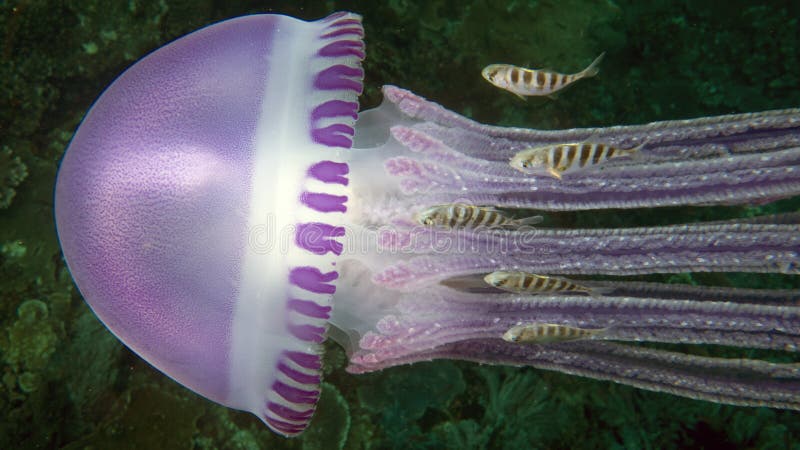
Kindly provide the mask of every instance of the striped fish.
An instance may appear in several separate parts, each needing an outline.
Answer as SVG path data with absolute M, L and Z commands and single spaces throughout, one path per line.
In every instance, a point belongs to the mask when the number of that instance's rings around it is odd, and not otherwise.
M 520 227 L 542 222 L 542 216 L 534 216 L 522 219 L 514 219 L 492 207 L 484 207 L 461 203 L 453 203 L 455 204 L 440 205 L 429 208 L 416 214 L 416 221 L 420 224 L 426 226 L 434 226 L 449 229 L 473 229 L 481 227 L 489 228 Z
M 525 149 L 515 154 L 510 160 L 509 165 L 513 168 L 522 172 L 531 174 L 544 173 L 561 180 L 563 173 L 578 171 L 599 165 L 608 160 L 614 158 L 633 155 L 639 151 L 646 143 L 643 143 L 633 148 L 623 149 L 602 143 L 582 142 L 550 145 Z
M 508 342 L 523 344 L 542 344 L 583 339 L 588 339 L 605 333 L 606 329 L 587 329 L 562 325 L 546 323 L 529 323 L 531 324 L 518 325 L 509 329 L 503 334 L 502 339 Z
M 578 80 L 595 76 L 599 71 L 598 66 L 605 54 L 605 52 L 600 55 L 585 69 L 575 74 L 563 74 L 548 70 L 540 69 L 528 69 L 506 64 L 493 64 L 486 67 L 482 70 L 482 76 L 490 83 L 499 88 L 513 93 L 523 99 L 527 96 L 543 96 L 550 95 L 568 86 Z
M 509 292 L 534 294 L 551 293 L 576 292 L 593 293 L 591 288 L 574 283 L 568 279 L 534 274 L 520 271 L 495 271 L 485 276 L 483 281 L 492 286 Z

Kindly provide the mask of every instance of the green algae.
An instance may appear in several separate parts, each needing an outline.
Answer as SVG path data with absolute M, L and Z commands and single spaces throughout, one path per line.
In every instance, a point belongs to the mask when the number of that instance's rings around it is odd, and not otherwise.
M 0 210 L 9 207 L 16 194 L 15 188 L 24 181 L 28 174 L 26 165 L 21 161 L 19 157 L 14 155 L 9 147 L 3 146 L 0 150 Z

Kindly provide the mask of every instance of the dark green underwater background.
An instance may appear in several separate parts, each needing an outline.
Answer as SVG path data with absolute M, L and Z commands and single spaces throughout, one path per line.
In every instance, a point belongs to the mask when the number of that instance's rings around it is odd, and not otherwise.
M 80 297 L 61 258 L 53 224 L 52 192 L 57 165 L 77 125 L 95 98 L 127 66 L 159 46 L 201 26 L 242 14 L 274 12 L 315 20 L 342 8 L 363 14 L 368 53 L 363 106 L 379 104 L 381 84 L 397 84 L 483 122 L 548 129 L 623 124 L 800 106 L 800 2 L 698 1 L 511 1 L 479 0 L 305 1 L 283 2 L 187 0 L 72 0 L 68 1 L 0 1 L 0 371 L 0 448 L 136 449 L 272 449 L 607 448 L 643 449 L 696 448 L 800 449 L 800 413 L 770 409 L 723 406 L 532 369 L 492 367 L 450 361 L 419 364 L 356 377 L 345 373 L 345 354 L 336 344 L 328 344 L 322 402 L 311 426 L 301 438 L 288 440 L 274 435 L 254 416 L 217 406 L 173 382 L 126 349 L 97 320 Z M 580 82 L 557 98 L 522 101 L 485 83 L 479 72 L 488 63 L 505 62 L 568 72 L 580 70 L 604 50 L 607 54 L 598 77 Z M 798 198 L 756 207 L 688 208 L 550 215 L 549 226 L 624 226 L 704 220 L 799 210 Z M 685 275 L 661 279 L 704 284 L 798 288 L 798 277 L 770 275 Z M 701 347 L 677 349 L 701 354 L 769 357 L 784 361 L 799 361 L 796 355 Z

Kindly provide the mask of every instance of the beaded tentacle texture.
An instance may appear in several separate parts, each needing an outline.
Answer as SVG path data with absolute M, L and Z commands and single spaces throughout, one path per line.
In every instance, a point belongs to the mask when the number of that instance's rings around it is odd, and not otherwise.
M 291 437 L 307 427 L 320 394 L 321 342 L 330 336 L 347 348 L 351 372 L 360 373 L 423 360 L 446 358 L 543 368 L 716 402 L 800 409 L 800 370 L 797 364 L 691 355 L 628 342 L 708 344 L 796 352 L 800 338 L 799 292 L 634 282 L 582 280 L 583 292 L 506 292 L 484 283 L 484 276 L 498 270 L 566 277 L 691 272 L 797 273 L 800 250 L 800 214 L 761 216 L 743 220 L 619 229 L 557 229 L 540 226 L 481 227 L 420 225 L 419 214 L 432 207 L 453 205 L 514 217 L 560 211 L 765 203 L 800 193 L 800 113 L 797 109 L 606 128 L 542 131 L 481 125 L 397 87 L 384 86 L 384 104 L 359 116 L 357 98 L 362 89 L 363 29 L 358 15 L 341 12 L 314 23 L 273 15 L 246 16 L 211 25 L 159 49 L 127 70 L 97 100 L 78 130 L 60 166 L 56 189 L 56 223 L 65 258 L 82 295 L 109 329 L 139 355 L 181 384 L 219 403 L 254 413 L 276 432 Z M 633 157 L 619 158 L 557 178 L 521 173 L 508 164 L 514 154 L 533 147 L 589 140 L 628 149 L 645 144 Z M 595 331 L 564 342 L 508 342 L 502 338 L 513 326 L 543 324 Z

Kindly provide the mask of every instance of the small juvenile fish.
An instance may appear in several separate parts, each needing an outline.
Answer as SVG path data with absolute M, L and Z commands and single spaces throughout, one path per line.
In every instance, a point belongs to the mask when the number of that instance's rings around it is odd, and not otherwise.
M 546 323 L 532 323 L 515 326 L 509 329 L 503 334 L 502 339 L 508 342 L 523 344 L 541 344 L 568 341 L 582 339 L 587 339 L 604 333 L 607 329 L 587 329 L 562 325 Z
M 495 271 L 485 276 L 484 280 L 487 284 L 506 291 L 520 293 L 529 293 L 533 294 L 544 293 L 577 292 L 591 293 L 593 289 L 574 283 L 568 279 L 534 274 L 520 271 Z
M 636 153 L 646 144 L 644 143 L 629 149 L 623 149 L 602 143 L 582 142 L 550 145 L 525 149 L 517 153 L 511 158 L 509 163 L 511 167 L 525 173 L 546 173 L 555 178 L 560 179 L 565 172 L 571 172 L 593 167 L 613 158 L 632 155 Z
M 488 228 L 501 227 L 519 227 L 539 223 L 543 220 L 541 216 L 534 216 L 522 219 L 514 219 L 491 207 L 484 207 L 461 203 L 434 206 L 416 214 L 416 219 L 419 224 L 427 226 L 436 226 L 449 229 L 456 228 L 473 228 L 484 227 Z
M 605 55 L 605 51 L 597 57 L 590 65 L 580 72 L 573 74 L 563 74 L 544 69 L 528 69 L 506 64 L 493 64 L 486 67 L 482 70 L 482 76 L 489 82 L 495 86 L 513 93 L 523 99 L 527 96 L 543 96 L 550 95 L 564 88 L 578 80 L 595 76 L 599 71 L 598 66 Z

